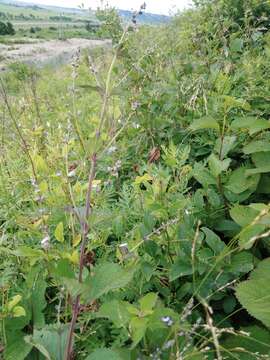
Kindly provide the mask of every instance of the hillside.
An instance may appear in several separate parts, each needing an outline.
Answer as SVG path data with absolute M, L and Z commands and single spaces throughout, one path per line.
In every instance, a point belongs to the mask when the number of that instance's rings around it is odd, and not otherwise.
M 89 12 L 89 10 L 85 10 L 53 6 L 38 5 L 33 2 L 29 1 L 29 4 L 14 0 L 0 0 L 0 12 L 9 13 L 15 15 L 19 15 L 23 12 L 27 16 L 33 15 L 37 18 L 42 19 L 46 19 L 51 16 L 62 13 L 66 16 L 71 17 L 74 19 L 90 17 L 94 20 L 94 12 Z M 138 20 L 144 24 L 159 24 L 168 22 L 171 18 L 167 16 L 148 13 L 147 12 Z M 132 18 L 132 13 L 133 12 L 119 9 L 119 13 L 124 21 L 128 21 Z

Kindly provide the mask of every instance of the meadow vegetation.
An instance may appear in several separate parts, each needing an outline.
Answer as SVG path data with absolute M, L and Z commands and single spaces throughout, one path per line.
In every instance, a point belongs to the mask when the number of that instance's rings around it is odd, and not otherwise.
M 270 359 L 270 244 L 270 104 L 270 38 L 269 31 L 270 5 L 268 1 L 252 0 L 196 0 L 192 9 L 178 15 L 166 26 L 137 28 L 137 19 L 144 7 L 133 18 L 130 26 L 120 34 L 118 20 L 113 17 L 114 45 L 112 51 L 99 49 L 94 53 L 77 54 L 71 64 L 54 71 L 47 69 L 37 71 L 17 63 L 0 80 L 0 254 L 1 258 L 0 353 L 5 360 L 148 360 L 245 360 Z

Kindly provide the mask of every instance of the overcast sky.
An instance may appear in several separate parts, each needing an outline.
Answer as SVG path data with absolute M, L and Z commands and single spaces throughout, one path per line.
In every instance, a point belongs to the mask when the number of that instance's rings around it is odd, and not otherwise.
M 150 12 L 162 14 L 168 14 L 171 10 L 175 11 L 177 9 L 184 9 L 187 5 L 191 3 L 191 0 L 146 0 L 147 7 L 147 11 Z M 32 2 L 42 4 L 59 6 L 70 7 L 76 7 L 83 2 L 86 7 L 94 8 L 100 4 L 100 0 L 40 0 L 20 0 L 26 2 Z M 118 8 L 131 10 L 132 9 L 137 9 L 145 0 L 108 0 L 108 3 Z

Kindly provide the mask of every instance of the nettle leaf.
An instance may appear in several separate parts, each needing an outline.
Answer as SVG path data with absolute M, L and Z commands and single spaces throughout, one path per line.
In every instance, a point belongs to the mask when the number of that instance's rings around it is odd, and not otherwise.
M 270 122 L 267 120 L 263 119 L 259 119 L 255 117 L 243 117 L 235 120 L 231 123 L 231 128 L 234 129 L 247 129 L 250 135 L 254 135 L 256 133 L 266 129 L 270 128 Z
M 241 328 L 242 334 L 236 335 L 232 335 L 228 336 L 226 340 L 221 344 L 224 348 L 228 350 L 226 353 L 226 357 L 230 360 L 236 359 L 243 360 L 255 360 L 254 354 L 263 355 L 268 355 L 270 348 L 270 332 L 263 328 L 256 325 Z M 245 333 L 250 335 L 244 335 Z
M 230 43 L 230 50 L 235 53 L 242 52 L 244 46 L 244 42 L 242 38 L 237 38 L 233 39 Z
M 254 140 L 252 141 L 242 149 L 245 154 L 251 154 L 261 152 L 269 152 L 270 150 L 270 143 L 269 139 L 265 139 L 263 140 Z
M 202 117 L 204 118 L 197 119 L 193 121 L 189 128 L 193 131 L 205 129 L 211 129 L 219 131 L 220 129 L 218 122 L 213 118 L 209 117 Z
M 85 359 L 88 360 L 124 360 L 125 358 L 123 357 L 118 353 L 114 350 L 110 349 L 103 348 L 105 349 L 98 349 L 96 350 Z
M 97 314 L 95 315 L 98 317 L 103 317 L 108 319 L 118 328 L 124 327 L 129 323 L 130 319 L 130 314 L 128 310 L 127 309 L 127 305 L 128 307 L 129 303 L 123 301 L 113 300 L 113 301 L 102 304 Z
M 251 274 L 249 280 L 243 282 L 237 286 L 236 291 L 236 295 L 239 301 L 244 308 L 254 317 L 264 323 L 268 327 L 270 327 L 270 266 L 270 257 L 260 262 L 258 266 Z
M 260 180 L 260 175 L 256 174 L 252 176 L 248 176 L 247 171 L 250 167 L 243 166 L 238 168 L 231 173 L 227 182 L 225 186 L 228 190 L 235 194 L 240 194 L 250 189 L 255 191 L 257 187 Z
M 87 280 L 88 290 L 83 292 L 83 296 L 87 302 L 95 300 L 99 298 L 110 291 L 118 289 L 123 288 L 131 281 L 136 270 L 136 268 L 129 269 L 125 269 L 119 265 L 115 263 L 102 263 L 104 264 L 97 265 L 94 269 L 94 274 Z
M 47 360 L 63 360 L 66 346 L 67 342 L 69 326 L 68 324 L 64 325 L 60 325 L 50 325 L 43 328 L 39 330 L 35 329 L 33 335 L 25 337 L 25 341 L 40 351 L 44 355 Z
M 193 175 L 196 180 L 202 185 L 207 188 L 210 185 L 216 185 L 217 181 L 215 177 L 211 174 L 209 170 L 205 168 L 202 164 L 198 163 L 195 163 L 193 171 Z
M 225 171 L 229 168 L 231 161 L 231 159 L 220 160 L 213 152 L 208 159 L 208 162 L 210 170 L 213 176 L 218 177 L 221 173 Z
M 149 293 L 139 300 L 140 308 L 141 306 L 141 311 L 145 314 L 151 313 L 153 309 L 154 308 L 158 298 L 158 295 L 154 293 Z

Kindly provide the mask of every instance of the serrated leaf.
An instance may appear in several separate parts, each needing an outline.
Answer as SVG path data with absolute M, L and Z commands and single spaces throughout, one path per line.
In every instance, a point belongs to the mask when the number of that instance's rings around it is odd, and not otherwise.
M 213 118 L 209 117 L 202 117 L 204 118 L 197 119 L 193 121 L 189 128 L 193 131 L 205 129 L 213 129 L 219 131 L 219 125 L 217 121 Z
M 206 188 L 210 185 L 216 185 L 217 181 L 215 177 L 211 174 L 209 170 L 205 168 L 202 164 L 198 163 L 195 163 L 193 171 L 193 175 L 196 180 Z
M 210 170 L 213 176 L 218 177 L 221 173 L 225 171 L 229 168 L 231 161 L 231 159 L 220 160 L 213 152 L 208 159 L 208 162 Z
M 129 269 L 125 269 L 119 265 L 114 263 L 104 263 L 99 265 L 94 268 L 94 274 L 89 278 L 87 282 L 89 291 L 85 291 L 83 295 L 87 302 L 89 302 L 99 298 L 110 291 L 118 289 L 123 288 L 132 280 L 136 268 Z
M 138 343 L 142 340 L 145 335 L 149 321 L 149 319 L 147 318 L 142 318 L 136 317 L 132 319 L 130 323 L 131 335 L 133 341 L 132 348 L 134 349 Z
M 270 327 L 270 311 L 269 313 L 270 305 L 270 257 L 260 262 L 257 268 L 252 272 L 249 280 L 243 282 L 237 286 L 236 291 L 236 295 L 239 301 L 244 308 L 254 317 L 262 322 L 268 327 Z
M 151 313 L 156 303 L 158 298 L 157 294 L 153 293 L 149 293 L 139 300 L 140 308 L 141 306 L 141 311 L 145 314 Z
M 129 303 L 123 301 L 113 300 L 113 301 L 102 304 L 96 316 L 99 317 L 103 317 L 109 319 L 117 328 L 124 327 L 129 323 L 130 319 L 130 314 L 128 310 L 127 309 L 127 305 L 129 305 Z

